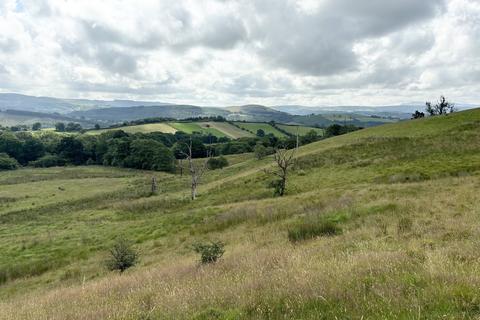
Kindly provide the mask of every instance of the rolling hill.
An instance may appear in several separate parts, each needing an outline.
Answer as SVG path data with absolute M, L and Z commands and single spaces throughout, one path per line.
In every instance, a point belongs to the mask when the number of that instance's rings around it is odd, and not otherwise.
M 179 105 L 160 102 L 125 100 L 110 100 L 63 99 L 44 97 L 37 97 L 14 94 L 0 94 L 0 110 L 12 110 L 20 112 L 32 112 L 46 114 L 52 114 L 51 119 L 61 115 L 69 118 L 73 118 L 76 122 L 93 124 L 98 123 L 106 126 L 134 120 L 157 117 L 177 119 L 179 120 L 192 117 L 202 117 L 221 116 L 231 121 L 264 122 L 272 121 L 289 124 L 301 124 L 309 126 L 326 126 L 336 123 L 346 123 L 366 127 L 399 120 L 403 116 L 392 116 L 392 114 L 379 111 L 376 115 L 374 110 L 358 114 L 344 111 L 339 111 L 335 113 L 330 110 L 324 110 L 312 108 L 307 110 L 311 113 L 303 114 L 306 107 L 296 106 L 302 115 L 295 115 L 292 107 L 285 109 L 292 113 L 283 112 L 262 105 L 246 105 L 223 108 L 217 107 L 202 107 L 190 105 Z M 13 119 L 8 122 L 11 124 L 21 124 L 20 122 L 34 123 L 37 117 L 32 116 L 30 119 L 26 118 L 17 123 Z M 341 121 L 335 120 L 335 116 L 340 117 Z M 1 123 L 0 125 L 7 125 L 5 121 Z
M 236 139 L 244 137 L 252 137 L 256 136 L 257 130 L 262 129 L 266 134 L 270 133 L 279 138 L 285 138 L 288 134 L 295 135 L 298 131 L 299 135 L 304 135 L 311 130 L 315 131 L 319 134 L 323 134 L 323 130 L 318 128 L 294 125 L 285 125 L 277 124 L 275 128 L 269 123 L 228 122 L 216 122 L 212 121 L 208 122 L 192 121 L 194 122 L 167 122 L 116 127 L 114 128 L 88 131 L 89 134 L 99 134 L 111 130 L 122 130 L 129 133 L 147 133 L 151 132 L 174 133 L 178 131 L 182 131 L 186 133 L 191 134 L 195 132 L 207 135 L 210 134 L 217 137 L 228 137 L 232 139 Z M 286 135 L 282 130 L 287 133 Z
M 480 108 L 451 115 L 377 126 L 300 147 L 296 168 L 289 177 L 286 197 L 273 197 L 268 170 L 272 165 L 272 159 L 255 160 L 250 154 L 231 157 L 231 165 L 223 169 L 208 172 L 201 184 L 199 198 L 193 202 L 188 199 L 188 176 L 90 166 L 65 168 L 27 169 L 4 173 L 0 177 L 0 239 L 1 319 L 352 319 L 468 319 L 478 317 L 480 255 L 478 247 L 480 229 L 478 195 L 480 184 Z M 141 254 L 140 264 L 121 275 L 107 271 L 103 263 L 116 236 L 128 237 Z M 224 257 L 217 264 L 201 265 L 192 249 L 193 243 L 220 240 L 226 244 Z M 152 175 L 160 182 L 158 195 L 148 194 Z

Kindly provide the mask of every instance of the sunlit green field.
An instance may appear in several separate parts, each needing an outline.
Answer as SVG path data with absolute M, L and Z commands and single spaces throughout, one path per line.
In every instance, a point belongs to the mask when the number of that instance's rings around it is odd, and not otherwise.
M 320 136 L 324 135 L 324 130 L 319 128 L 309 127 L 303 126 L 289 125 L 277 124 L 277 125 L 280 129 L 284 130 L 292 135 L 296 135 L 297 134 L 301 136 L 304 136 L 313 130 L 315 132 Z
M 208 172 L 203 178 L 197 201 L 189 200 L 189 176 L 102 167 L 27 169 L 0 173 L 0 315 L 0 319 L 360 319 L 477 319 L 480 315 L 480 221 L 480 109 L 447 116 L 404 122 L 367 129 L 300 147 L 296 168 L 289 175 L 286 197 L 276 198 L 269 186 L 272 176 L 267 173 L 273 159 L 255 160 L 252 154 L 231 156 L 228 168 Z M 119 235 L 127 237 L 141 254 L 140 264 L 121 275 L 106 270 L 104 260 L 113 241 Z M 191 247 L 195 242 L 221 239 L 226 245 L 226 254 L 217 264 L 201 266 Z M 339 229 L 334 235 L 321 235 L 294 243 L 289 240 L 289 233 L 300 225 L 313 225 L 319 221 L 329 221 Z M 151 176 L 157 176 L 159 191 L 157 195 L 150 195 Z
M 237 125 L 241 128 L 243 128 L 249 132 L 256 134 L 258 129 L 259 130 L 263 130 L 266 134 L 270 134 L 270 133 L 279 138 L 282 138 L 287 136 L 269 124 L 265 123 L 251 123 L 237 122 L 236 125 Z
M 89 133 L 94 134 L 100 134 L 107 131 L 112 130 L 123 130 L 124 132 L 131 133 L 147 133 L 154 132 L 171 133 L 175 133 L 177 130 L 168 124 L 166 123 L 153 123 L 151 124 L 146 124 L 130 126 L 126 126 L 115 129 L 108 129 L 94 130 L 88 131 Z

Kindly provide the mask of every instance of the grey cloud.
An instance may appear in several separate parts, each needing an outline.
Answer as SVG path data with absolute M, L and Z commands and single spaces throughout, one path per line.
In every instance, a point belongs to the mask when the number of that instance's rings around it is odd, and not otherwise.
M 131 48 L 150 49 L 154 49 L 164 44 L 163 36 L 154 30 L 149 32 L 145 37 L 132 37 L 110 27 L 102 24 L 91 21 L 80 21 L 81 28 L 85 31 L 86 38 L 90 43 L 103 45 L 106 44 L 116 44 Z
M 430 19 L 443 10 L 444 6 L 444 0 L 419 1 L 415 0 L 396 1 L 374 0 L 364 1 L 330 0 L 321 5 L 316 13 L 306 14 L 296 9 L 293 3 L 285 2 L 280 5 L 275 1 L 267 0 L 256 5 L 261 18 L 257 20 L 255 34 L 262 44 L 258 46 L 260 55 L 266 61 L 298 73 L 314 75 L 328 75 L 356 70 L 358 63 L 358 58 L 353 51 L 354 44 L 365 39 L 385 35 L 413 24 Z
M 205 46 L 220 49 L 226 49 L 231 48 L 239 42 L 247 39 L 247 32 L 241 20 L 226 16 L 212 18 L 212 22 L 205 26 L 205 29 L 201 31 L 201 34 L 197 42 L 198 43 Z
M 102 70 L 106 70 L 114 74 L 134 74 L 137 70 L 137 61 L 139 55 L 135 56 L 113 46 L 109 44 L 90 44 L 79 41 L 69 41 L 63 38 L 60 43 L 64 52 L 70 55 L 78 57 L 89 64 L 99 65 Z
M 20 46 L 18 42 L 16 40 L 9 38 L 0 38 L 0 52 L 8 53 L 12 53 L 18 50 Z

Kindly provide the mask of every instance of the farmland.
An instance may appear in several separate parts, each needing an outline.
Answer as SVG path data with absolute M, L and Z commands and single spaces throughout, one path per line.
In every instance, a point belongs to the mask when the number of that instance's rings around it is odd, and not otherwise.
M 129 133 L 147 133 L 151 132 L 174 133 L 177 131 L 182 131 L 186 133 L 191 134 L 195 132 L 218 137 L 227 137 L 232 139 L 236 139 L 244 137 L 254 137 L 259 129 L 264 130 L 265 134 L 272 134 L 279 138 L 283 138 L 287 136 L 268 123 L 227 122 L 211 122 L 171 122 L 147 124 L 129 126 L 125 126 L 109 129 L 93 130 L 87 131 L 91 134 L 100 134 L 109 130 L 122 130 Z M 276 125 L 280 128 L 293 135 L 297 134 L 297 128 L 300 135 L 306 135 L 311 129 L 322 135 L 324 130 L 305 126 L 281 125 Z

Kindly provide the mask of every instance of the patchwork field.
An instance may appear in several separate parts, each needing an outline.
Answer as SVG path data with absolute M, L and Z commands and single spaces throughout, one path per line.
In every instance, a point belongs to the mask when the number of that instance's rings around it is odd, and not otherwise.
M 147 133 L 151 132 L 174 133 L 177 131 L 182 131 L 189 134 L 195 132 L 199 132 L 205 134 L 210 134 L 219 137 L 228 137 L 232 139 L 236 139 L 244 137 L 254 137 L 258 129 L 264 130 L 266 134 L 271 133 L 280 138 L 287 136 L 267 123 L 250 123 L 236 122 L 232 124 L 228 122 L 170 122 L 168 123 L 159 123 L 130 126 L 126 126 L 112 129 L 92 130 L 88 133 L 95 134 L 100 134 L 108 130 L 122 130 L 129 133 Z M 292 134 L 297 134 L 297 127 L 300 135 L 304 135 L 311 130 L 315 130 L 318 134 L 323 134 L 323 130 L 321 129 L 303 126 L 281 125 L 277 126 Z
M 289 178 L 286 197 L 274 197 L 270 187 L 272 158 L 257 160 L 249 154 L 229 157 L 231 165 L 221 170 L 210 171 L 203 177 L 197 201 L 189 201 L 189 176 L 100 167 L 81 167 L 20 170 L 0 173 L 0 319 L 417 319 L 477 319 L 480 315 L 480 219 L 480 113 L 478 109 L 446 116 L 398 123 L 363 130 L 300 147 L 297 163 Z M 118 235 L 130 239 L 140 254 L 140 264 L 122 274 L 107 271 L 104 263 L 108 250 Z M 217 264 L 201 265 L 192 249 L 193 243 L 218 239 L 226 244 L 224 257 Z M 156 176 L 160 189 L 157 195 L 150 195 L 151 176 Z M 322 231 L 327 222 L 330 232 Z

